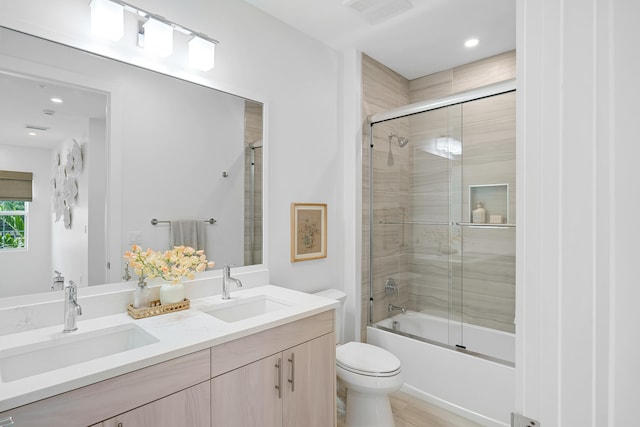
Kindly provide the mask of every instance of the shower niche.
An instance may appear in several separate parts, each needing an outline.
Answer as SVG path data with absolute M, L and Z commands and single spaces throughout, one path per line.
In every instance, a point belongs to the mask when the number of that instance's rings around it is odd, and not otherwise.
M 468 222 L 476 224 L 479 223 L 483 224 L 496 225 L 509 224 L 509 184 L 483 184 L 479 185 L 469 185 L 468 204 Z M 486 211 L 484 221 L 479 222 L 474 220 L 474 211 L 479 206 Z
M 418 113 L 414 109 L 402 116 L 402 108 L 371 116 L 369 154 L 365 161 L 364 194 L 365 211 L 363 220 L 368 258 L 369 296 L 369 325 L 430 342 L 512 363 L 514 323 L 515 309 L 515 90 L 511 89 L 451 103 L 443 107 L 443 100 L 435 100 Z M 385 279 L 393 276 L 399 290 L 391 295 L 385 294 Z M 474 221 L 474 210 L 479 202 L 486 215 L 481 222 Z M 388 311 L 389 304 L 408 309 L 407 314 Z

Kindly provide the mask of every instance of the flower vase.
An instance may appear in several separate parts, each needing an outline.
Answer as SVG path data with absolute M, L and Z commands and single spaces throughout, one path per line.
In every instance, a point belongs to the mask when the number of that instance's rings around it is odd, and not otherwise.
M 184 286 L 182 283 L 174 284 L 166 283 L 160 286 L 160 300 L 162 305 L 173 304 L 178 303 L 184 301 Z

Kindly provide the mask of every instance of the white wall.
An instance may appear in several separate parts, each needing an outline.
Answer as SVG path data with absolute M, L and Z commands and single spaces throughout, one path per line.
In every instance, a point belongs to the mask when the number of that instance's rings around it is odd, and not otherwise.
M 337 117 L 339 68 L 337 52 L 272 18 L 243 2 L 232 0 L 192 0 L 177 2 L 169 0 L 139 0 L 136 5 L 221 40 L 216 55 L 216 68 L 206 73 L 195 73 L 184 68 L 176 70 L 170 58 L 162 62 L 149 62 L 149 58 L 141 58 L 121 46 L 132 41 L 122 40 L 118 46 L 92 37 L 89 30 L 89 8 L 86 0 L 0 0 L 0 24 L 57 41 L 139 63 L 188 78 L 210 84 L 217 88 L 266 103 L 266 137 L 267 160 L 265 184 L 267 188 L 266 209 L 267 225 L 265 233 L 268 243 L 266 261 L 270 269 L 272 283 L 307 291 L 329 287 L 343 288 L 343 233 L 342 144 Z M 328 204 L 328 258 L 292 264 L 290 260 L 290 202 L 320 202 Z
M 49 193 L 50 184 L 51 154 L 50 150 L 20 147 L 0 144 L 0 169 L 33 173 L 33 200 L 30 204 L 30 208 L 28 228 L 29 251 L 3 251 L 0 255 L 0 287 L 3 291 L 3 295 L 7 296 L 36 293 L 50 291 L 53 275 L 50 256 L 52 214 L 51 213 L 51 199 Z
M 640 35 L 636 20 L 640 12 L 640 3 L 621 0 L 594 0 L 536 1 L 518 0 L 518 187 L 519 201 L 517 307 L 517 368 L 516 411 L 538 419 L 544 426 L 637 426 L 637 414 L 640 349 L 640 311 L 637 306 L 640 296 L 636 268 L 640 233 L 637 218 L 640 211 L 637 186 L 640 181 L 637 140 L 640 129 L 637 113 L 640 67 L 636 43 Z

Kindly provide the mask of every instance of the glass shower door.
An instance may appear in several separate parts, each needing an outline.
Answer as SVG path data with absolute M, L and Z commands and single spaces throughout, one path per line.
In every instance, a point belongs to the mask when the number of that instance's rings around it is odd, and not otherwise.
M 462 216 L 462 189 L 461 106 L 452 106 L 375 124 L 371 129 L 371 136 L 369 181 L 371 185 L 368 215 L 370 222 L 365 218 L 364 224 L 370 227 L 370 321 L 405 334 L 452 346 L 462 343 L 462 256 L 460 223 Z M 402 309 L 432 318 L 432 322 L 426 327 L 402 316 Z

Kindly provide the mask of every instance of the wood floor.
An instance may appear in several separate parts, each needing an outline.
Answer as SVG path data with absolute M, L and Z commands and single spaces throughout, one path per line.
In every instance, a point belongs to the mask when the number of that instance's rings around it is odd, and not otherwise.
M 483 426 L 434 405 L 428 403 L 402 392 L 396 392 L 391 395 L 390 399 L 396 427 L 480 427 Z M 344 423 L 344 415 L 338 411 L 338 427 L 343 427 Z

